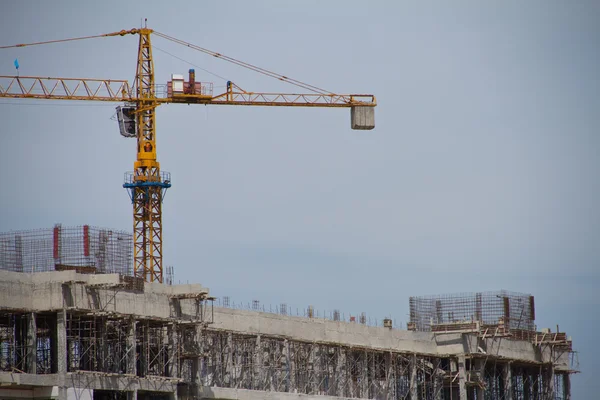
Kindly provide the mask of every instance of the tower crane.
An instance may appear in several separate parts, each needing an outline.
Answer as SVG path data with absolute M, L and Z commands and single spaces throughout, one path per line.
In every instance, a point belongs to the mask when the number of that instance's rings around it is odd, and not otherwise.
M 137 139 L 136 158 L 132 172 L 126 173 L 123 187 L 128 190 L 133 206 L 134 275 L 148 282 L 163 282 L 163 259 L 162 200 L 166 190 L 171 186 L 170 173 L 162 171 L 157 160 L 155 110 L 159 105 L 168 103 L 218 105 L 327 107 L 345 107 L 351 109 L 351 129 L 373 129 L 376 100 L 374 95 L 339 95 L 183 41 L 145 27 L 98 35 L 0 47 L 2 49 L 104 37 L 139 35 L 136 77 L 132 86 L 127 80 L 55 78 L 28 76 L 0 76 L 0 98 L 104 101 L 125 103 L 116 109 L 121 135 Z M 196 82 L 194 70 L 190 69 L 187 83 L 182 75 L 173 75 L 167 85 L 156 85 L 151 40 L 151 34 L 250 69 L 259 73 L 290 83 L 310 92 L 301 94 L 247 92 L 228 80 L 225 93 L 213 95 L 212 83 Z

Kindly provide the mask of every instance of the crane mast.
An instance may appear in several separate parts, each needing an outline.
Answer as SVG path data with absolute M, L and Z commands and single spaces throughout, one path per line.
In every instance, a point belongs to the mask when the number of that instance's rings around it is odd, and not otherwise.
M 163 282 L 162 247 L 162 212 L 161 208 L 164 191 L 171 186 L 169 173 L 161 173 L 156 154 L 156 109 L 158 105 L 155 94 L 155 88 L 154 69 L 150 36 L 153 30 L 144 28 L 138 30 L 139 40 L 136 79 L 135 83 L 137 100 L 135 110 L 135 115 L 137 130 L 137 158 L 134 164 L 134 172 L 126 175 L 124 187 L 129 190 L 133 205 L 134 265 L 134 275 L 142 278 L 148 282 Z
M 151 42 L 151 35 L 154 31 L 145 27 L 86 37 L 0 47 L 0 49 L 44 44 L 97 37 L 122 36 L 129 34 L 139 34 L 139 40 L 136 75 L 133 90 L 127 81 L 110 79 L 84 79 L 23 76 L 0 76 L 0 97 L 31 99 L 80 100 L 125 102 L 126 106 L 117 108 L 121 134 L 126 137 L 135 137 L 137 142 L 137 155 L 132 172 L 126 172 L 123 187 L 128 190 L 133 206 L 134 263 L 133 274 L 147 282 L 163 282 L 163 254 L 162 201 L 166 190 L 171 187 L 170 173 L 160 170 L 156 149 L 156 109 L 160 104 L 177 103 L 181 104 L 324 107 L 342 107 L 351 108 L 351 129 L 369 130 L 374 128 L 374 108 L 377 104 L 375 96 L 366 94 L 340 95 L 274 73 L 156 32 L 161 37 L 265 74 L 309 90 L 314 93 L 266 93 L 245 91 L 228 80 L 226 93 L 212 95 L 212 88 L 209 94 L 202 91 L 200 82 L 195 82 L 195 73 L 191 69 L 189 83 L 179 82 L 182 91 L 176 91 L 175 81 L 169 82 L 170 90 L 166 97 L 157 97 Z M 136 123 L 123 123 L 126 113 L 128 119 Z

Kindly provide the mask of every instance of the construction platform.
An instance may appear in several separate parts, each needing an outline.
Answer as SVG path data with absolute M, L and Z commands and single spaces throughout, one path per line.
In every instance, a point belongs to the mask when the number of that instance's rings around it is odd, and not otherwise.
M 174 285 L 151 283 L 118 274 L 91 274 L 73 270 L 33 273 L 0 271 L 0 398 L 71 399 L 83 400 L 102 399 L 313 399 L 346 398 L 397 399 L 570 399 L 570 374 L 574 372 L 571 341 L 564 333 L 515 329 L 501 317 L 496 325 L 474 319 L 430 321 L 427 326 L 413 322 L 409 323 L 410 330 L 392 328 L 388 319 L 385 326 L 376 327 L 365 324 L 215 307 L 208 289 L 198 284 Z M 485 314 L 485 299 L 480 314 Z

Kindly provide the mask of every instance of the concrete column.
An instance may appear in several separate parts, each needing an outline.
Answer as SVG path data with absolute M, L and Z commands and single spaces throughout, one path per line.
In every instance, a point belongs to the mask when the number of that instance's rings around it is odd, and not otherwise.
M 225 360 L 226 358 L 226 365 L 224 381 L 223 383 L 224 387 L 232 387 L 233 379 L 233 336 L 230 331 L 227 335 L 226 355 Z
M 137 375 L 137 361 L 136 338 L 136 328 L 137 322 L 132 317 L 130 320 L 129 330 L 126 341 L 127 349 L 126 347 L 127 354 L 126 359 L 127 369 L 127 373 L 131 375 Z M 137 390 L 134 395 L 137 399 Z
M 382 397 L 386 399 L 391 398 L 391 392 L 392 394 L 391 388 L 393 380 L 392 375 L 392 354 L 393 353 L 389 352 L 385 354 L 385 384 L 384 382 Z
M 418 368 L 417 363 L 417 358 L 416 354 L 412 354 L 410 361 L 410 400 L 418 400 L 418 391 L 417 372 Z
M 290 341 L 286 340 L 288 348 L 289 365 L 288 369 L 289 373 L 289 392 L 293 392 L 297 389 L 296 374 L 296 364 L 295 360 L 296 354 L 295 343 Z
M 263 366 L 264 362 L 260 365 L 264 372 L 263 372 L 272 383 L 273 391 L 282 392 L 286 391 L 286 378 L 287 358 L 284 343 L 274 342 L 275 354 L 274 360 L 280 360 L 273 363 L 269 363 L 268 367 Z M 262 358 L 266 353 L 263 344 L 261 351 Z
M 309 378 L 310 394 L 319 394 L 319 385 L 321 377 L 321 367 L 319 357 L 319 345 L 313 343 L 311 346 L 309 358 Z
M 513 400 L 514 396 L 514 393 L 512 381 L 512 364 L 507 362 L 504 366 L 504 399 L 507 400 Z
M 66 329 L 67 321 L 67 315 L 65 310 L 60 310 L 62 311 L 57 312 L 57 319 L 56 342 L 57 372 L 57 373 L 61 374 L 65 374 L 67 371 L 67 364 L 68 360 L 67 353 L 67 333 Z
M 554 365 L 550 364 L 543 369 L 543 392 L 546 397 L 550 399 L 554 399 Z
M 67 315 L 64 309 L 57 312 L 56 323 L 56 332 L 54 349 L 54 353 L 56 361 L 56 371 L 59 375 L 59 384 L 58 382 L 59 390 L 59 400 L 67 400 L 68 396 L 67 389 L 65 385 L 65 378 L 68 367 L 67 348 L 67 332 L 66 328 L 67 322 Z
M 32 374 L 37 374 L 37 333 L 36 318 L 35 313 L 29 313 L 27 317 L 28 318 L 27 339 L 27 349 L 26 372 Z
M 114 372 L 108 368 L 107 358 L 106 335 L 106 328 L 107 320 L 105 317 L 101 317 L 98 325 L 97 346 L 96 355 L 98 366 L 100 371 L 105 372 Z
M 287 339 L 285 339 L 282 345 L 282 356 L 281 373 L 282 387 L 282 391 L 286 392 L 290 392 L 289 379 L 290 379 L 289 374 L 290 366 L 289 361 L 290 363 L 289 352 L 289 344 Z
M 370 363 L 369 361 L 370 366 L 369 373 L 369 397 L 373 397 L 380 398 L 381 396 L 381 390 L 376 379 L 376 358 L 373 353 Z
M 347 383 L 346 351 L 344 347 L 340 346 L 339 345 L 338 349 L 335 372 L 335 381 L 336 387 L 335 392 L 335 396 L 342 397 L 347 395 L 345 388 Z
M 368 361 L 367 352 L 363 350 L 361 360 L 361 368 L 360 389 L 361 397 L 367 399 L 365 398 L 369 398 L 368 391 L 369 380 L 368 373 Z
M 433 383 L 433 396 L 434 400 L 442 400 L 443 392 L 443 378 L 440 374 L 439 367 L 441 359 L 435 359 L 434 362 L 433 377 L 432 375 Z
M 540 387 L 541 371 L 537 372 L 536 372 L 532 370 L 531 375 L 532 393 L 532 399 L 536 400 L 540 398 L 540 393 L 539 391 Z
M 474 368 L 477 373 L 479 383 L 480 382 L 484 382 L 485 378 L 484 364 L 484 360 L 482 359 L 475 359 L 474 361 L 473 359 L 474 367 Z M 479 385 L 475 387 L 476 395 L 477 400 L 484 399 L 484 387 Z
M 266 380 L 271 388 L 270 390 L 280 392 L 284 390 L 283 375 L 277 365 L 284 367 L 285 363 L 282 347 L 280 343 L 271 343 L 267 350 L 263 344 L 259 345 L 258 349 L 260 352 L 260 372 L 264 380 Z M 274 352 L 273 357 L 269 357 L 269 352 Z M 265 359 L 268 360 L 265 367 Z
M 261 390 L 273 390 L 264 388 L 265 383 L 268 378 L 264 373 L 263 368 L 263 352 L 261 342 L 261 336 L 257 335 L 253 352 L 253 369 L 251 373 L 252 377 L 253 388 L 258 388 Z
M 177 330 L 177 326 L 175 323 L 171 323 L 167 328 L 168 342 L 168 356 L 169 360 L 168 365 L 168 377 L 178 377 L 179 369 L 179 338 Z
M 532 400 L 531 397 L 531 377 L 529 372 L 528 369 L 523 369 L 522 373 L 523 387 L 523 399 L 526 400 Z
M 360 397 L 358 387 L 360 377 L 358 376 L 359 362 L 357 358 L 358 352 L 351 349 L 346 353 L 346 358 L 350 360 L 350 362 L 347 366 L 346 392 L 346 397 Z
M 136 324 L 136 338 L 139 337 L 141 338 L 140 352 L 137 356 L 140 362 L 137 368 L 137 375 L 143 377 L 147 376 L 150 367 L 149 362 L 150 356 L 149 352 L 150 332 L 149 325 L 148 321 L 140 321 L 141 328 L 139 331 Z M 145 396 L 147 394 L 142 394 Z M 137 343 L 136 346 L 137 349 Z
M 202 377 L 203 347 L 202 324 L 196 324 L 194 330 L 195 328 L 194 336 L 195 344 L 194 348 L 197 349 L 198 355 L 192 360 L 192 380 L 195 385 L 198 386 L 202 385 Z
M 570 376 L 567 372 L 562 375 L 563 385 L 563 399 L 566 400 L 571 400 L 571 389 Z
M 458 357 L 459 380 L 459 396 L 460 400 L 467 400 L 467 388 L 466 384 L 467 380 L 466 359 L 464 355 Z

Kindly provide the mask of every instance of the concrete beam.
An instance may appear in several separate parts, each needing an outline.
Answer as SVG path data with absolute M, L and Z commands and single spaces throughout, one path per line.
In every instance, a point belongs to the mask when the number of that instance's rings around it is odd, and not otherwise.
M 311 395 L 296 393 L 274 392 L 253 390 L 241 389 L 236 389 L 213 387 L 203 387 L 199 389 L 199 399 L 242 400 L 340 400 L 340 397 L 317 395 Z
M 100 374 L 90 373 L 70 373 L 65 376 L 65 384 L 70 387 L 87 388 L 98 390 L 135 391 L 146 391 L 168 393 L 174 393 L 177 389 L 178 380 L 172 379 L 148 378 L 142 378 L 133 376 Z
M 31 386 L 48 387 L 57 386 L 59 382 L 59 378 L 58 374 L 51 374 L 37 375 L 24 373 L 0 372 L 0 383 L 3 386 L 12 386 L 16 387 L 21 386 Z
M 21 387 L 25 386 L 40 387 L 62 387 L 66 390 L 68 388 L 85 388 L 95 390 L 133 391 L 138 390 L 157 392 L 170 393 L 176 392 L 177 388 L 178 380 L 142 378 L 138 377 L 114 374 L 82 373 L 53 374 L 39 375 L 17 373 L 0 372 L 0 384 L 7 387 Z
M 57 399 L 59 394 L 58 393 L 58 387 L 27 387 L 13 388 L 7 387 L 9 388 L 0 388 L 0 399 L 38 399 L 42 400 L 53 399 Z

